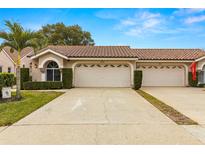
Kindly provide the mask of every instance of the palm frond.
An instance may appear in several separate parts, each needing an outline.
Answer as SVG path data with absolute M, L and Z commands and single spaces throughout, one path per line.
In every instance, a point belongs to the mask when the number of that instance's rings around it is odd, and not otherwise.
M 5 40 L 10 40 L 9 34 L 5 32 L 0 32 L 0 38 L 1 38 Z
M 14 50 L 18 50 L 17 49 L 14 42 L 3 42 L 2 44 L 1 42 L 0 49 L 1 50 L 5 47 L 10 47 L 14 49 Z

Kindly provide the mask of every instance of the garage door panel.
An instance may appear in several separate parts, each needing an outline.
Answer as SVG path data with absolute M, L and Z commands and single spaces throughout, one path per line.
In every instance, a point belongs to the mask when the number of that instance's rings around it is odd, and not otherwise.
M 143 73 L 142 87 L 143 86 L 184 86 L 185 84 L 185 71 L 183 67 L 177 67 L 171 68 L 173 67 L 167 68 L 168 67 L 162 68 L 159 67 L 155 68 L 146 68 L 142 69 Z
M 114 67 L 108 66 L 110 67 L 104 67 L 104 65 L 100 66 L 88 67 L 84 67 L 83 65 L 80 67 L 76 67 L 75 70 L 75 76 L 74 83 L 75 87 L 130 87 L 130 68 L 128 67 Z

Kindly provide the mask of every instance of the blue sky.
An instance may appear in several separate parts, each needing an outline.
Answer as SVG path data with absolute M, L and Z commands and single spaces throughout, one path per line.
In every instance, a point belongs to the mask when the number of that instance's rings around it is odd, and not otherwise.
M 19 22 L 26 28 L 34 30 L 38 30 L 42 25 L 54 23 L 58 22 L 62 22 L 68 25 L 78 24 L 85 30 L 91 32 L 92 36 L 95 41 L 96 45 L 128 45 L 134 48 L 205 48 L 205 9 L 0 9 L 0 30 L 5 30 L 4 20 L 10 20 Z

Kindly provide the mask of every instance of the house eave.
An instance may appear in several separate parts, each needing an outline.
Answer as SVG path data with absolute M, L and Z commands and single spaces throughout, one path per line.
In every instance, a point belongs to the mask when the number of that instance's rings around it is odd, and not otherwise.
M 7 53 L 3 48 L 2 50 L 11 61 L 15 66 L 16 64 L 16 63 Z
M 38 58 L 43 55 L 49 53 L 51 53 L 60 57 L 64 59 L 68 59 L 69 58 L 57 52 L 50 49 L 48 49 L 44 51 L 35 55 L 30 57 L 32 60 Z
M 136 62 L 157 62 L 170 63 L 189 63 L 195 61 L 193 60 L 139 60 Z
M 201 61 L 201 60 L 205 59 L 205 56 L 201 57 L 195 60 L 195 62 Z
M 106 58 L 108 57 L 101 57 L 97 58 L 93 57 L 95 58 L 91 57 L 85 57 L 87 58 L 81 57 L 77 57 L 73 58 L 67 58 L 70 60 L 92 60 L 90 61 L 95 60 L 112 60 L 113 61 L 118 60 L 122 60 L 122 61 L 126 60 L 127 62 L 127 60 L 131 61 L 129 60 L 134 61 L 138 60 L 138 58 L 131 58 L 127 57 L 129 58 L 125 57 L 126 58 L 121 57 L 117 58 L 112 57 L 108 58 L 110 57 Z

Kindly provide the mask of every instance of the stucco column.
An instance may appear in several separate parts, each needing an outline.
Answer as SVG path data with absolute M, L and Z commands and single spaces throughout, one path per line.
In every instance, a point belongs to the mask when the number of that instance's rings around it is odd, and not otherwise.
M 45 69 L 44 68 L 40 68 L 41 76 L 41 81 L 46 81 L 46 76 Z

